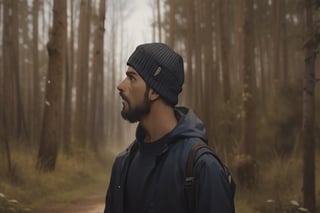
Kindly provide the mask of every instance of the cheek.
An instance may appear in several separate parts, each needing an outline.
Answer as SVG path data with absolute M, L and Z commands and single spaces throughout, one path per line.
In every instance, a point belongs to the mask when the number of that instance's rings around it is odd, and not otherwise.
M 130 99 L 136 103 L 139 103 L 143 100 L 141 94 L 137 93 L 135 93 L 132 95 L 132 99 Z
M 134 94 L 133 95 L 133 99 L 136 104 L 140 104 L 140 103 L 144 102 L 145 98 L 145 94 L 144 91 L 140 90 L 140 91 Z

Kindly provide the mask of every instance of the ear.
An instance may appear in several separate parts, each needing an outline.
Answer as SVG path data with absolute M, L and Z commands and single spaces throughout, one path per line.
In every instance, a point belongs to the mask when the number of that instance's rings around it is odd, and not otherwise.
M 159 95 L 156 91 L 151 88 L 150 88 L 149 92 L 148 96 L 149 94 L 149 100 L 152 102 L 158 99 L 159 97 Z

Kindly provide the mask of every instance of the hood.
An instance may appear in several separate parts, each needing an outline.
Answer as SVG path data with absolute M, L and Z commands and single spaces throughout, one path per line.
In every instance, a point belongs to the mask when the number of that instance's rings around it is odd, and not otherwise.
M 170 135 L 174 138 L 172 139 L 180 138 L 193 137 L 198 138 L 207 143 L 208 139 L 207 137 L 206 130 L 203 123 L 193 110 L 189 109 L 185 107 L 176 107 L 175 110 L 176 116 L 178 120 L 178 124 L 174 129 Z
M 175 110 L 175 114 L 177 118 L 178 122 L 177 126 L 169 133 L 168 138 L 169 141 L 176 141 L 177 139 L 188 138 L 198 138 L 205 142 L 206 143 L 208 143 L 208 139 L 206 133 L 205 127 L 204 127 L 203 123 L 198 117 L 192 110 L 185 107 L 176 107 Z M 139 125 L 138 125 L 136 133 L 136 137 L 139 142 L 143 137 L 144 139 L 144 132 L 143 128 Z

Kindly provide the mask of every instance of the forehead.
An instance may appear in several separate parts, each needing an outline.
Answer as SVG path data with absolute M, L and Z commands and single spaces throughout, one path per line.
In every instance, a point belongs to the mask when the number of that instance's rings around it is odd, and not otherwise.
M 128 76 L 131 75 L 129 76 L 134 76 L 138 79 L 142 79 L 144 82 L 144 80 L 140 75 L 133 67 L 129 66 L 128 67 L 128 68 L 126 72 L 127 77 Z
M 134 74 L 139 75 L 133 67 L 129 66 L 128 67 L 127 72 L 133 73 Z

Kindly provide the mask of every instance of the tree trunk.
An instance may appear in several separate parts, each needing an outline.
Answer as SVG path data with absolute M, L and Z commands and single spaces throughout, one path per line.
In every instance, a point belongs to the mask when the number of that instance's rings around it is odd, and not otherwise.
M 157 2 L 157 19 L 158 35 L 158 39 L 160 43 L 162 40 L 162 33 L 161 18 L 161 13 L 160 0 L 156 0 Z
M 219 27 L 220 25 L 221 43 L 221 61 L 222 65 L 223 95 L 224 101 L 226 104 L 230 100 L 231 92 L 230 76 L 229 63 L 230 63 L 228 59 L 229 59 L 230 52 L 229 54 L 230 46 L 230 35 L 229 24 L 227 19 L 229 15 L 228 10 L 228 5 L 229 5 L 227 0 L 219 0 L 219 4 L 220 11 L 219 9 L 220 17 L 220 22 Z
M 10 145 L 8 140 L 7 131 L 7 124 L 6 120 L 5 113 L 3 106 L 0 106 L 0 146 L 1 148 L 3 144 L 4 149 L 1 149 L 1 153 L 2 151 L 6 157 L 8 172 L 10 174 L 12 174 L 13 170 L 12 169 L 12 165 L 11 152 Z M 3 89 L 2 87 L 1 89 Z M 5 91 L 4 89 L 3 91 Z
M 99 140 L 104 140 L 100 137 L 103 135 L 103 126 L 100 126 L 99 117 L 104 114 L 99 110 L 104 110 L 99 106 L 103 104 L 103 98 L 101 101 L 101 96 L 97 96 L 103 92 L 103 74 L 104 56 L 104 52 L 103 48 L 104 44 L 104 33 L 105 31 L 104 26 L 106 6 L 106 0 L 100 0 L 99 7 L 99 13 L 96 26 L 96 30 L 94 42 L 93 59 L 91 85 L 91 93 L 90 109 L 89 114 L 90 112 L 89 125 L 90 123 L 89 130 L 89 134 L 91 142 L 91 147 L 96 153 L 98 150 L 98 144 Z
M 253 0 L 245 0 L 244 27 L 244 49 L 243 92 L 243 124 L 241 144 L 242 144 L 242 153 L 245 159 L 241 167 L 238 167 L 238 173 L 241 178 L 239 180 L 240 183 L 245 185 L 248 187 L 252 187 L 255 182 L 255 154 L 256 132 L 256 79 L 254 63 L 254 51 L 253 12 Z
M 234 20 L 233 18 L 234 26 L 234 40 L 233 44 L 234 54 L 231 56 L 232 58 L 230 63 L 233 65 L 231 69 L 233 71 L 231 76 L 232 78 L 231 82 L 243 82 L 242 77 L 242 67 L 238 65 L 243 63 L 244 52 L 245 53 L 243 50 L 244 47 L 243 42 L 243 22 L 244 14 L 243 10 L 244 6 L 244 1 L 237 1 L 233 6 Z M 240 89 L 242 87 L 239 87 L 239 91 Z
M 84 148 L 86 145 L 86 123 L 88 100 L 88 81 L 89 59 L 89 47 L 90 17 L 90 13 L 91 1 L 86 0 L 82 0 L 80 4 L 80 16 L 78 32 L 78 52 L 77 50 L 78 56 L 77 60 L 76 85 L 76 106 L 74 122 L 74 138 L 76 143 L 81 145 Z
M 10 5 L 8 0 L 5 0 L 3 3 L 2 13 L 3 11 L 3 32 L 2 53 L 3 59 L 0 75 L 0 86 L 1 84 L 0 91 L 0 131 L 0 146 L 2 147 L 2 142 L 4 149 L 0 152 L 4 151 L 6 158 L 8 170 L 9 174 L 12 172 L 11 153 L 10 146 L 8 138 L 9 130 L 8 132 L 9 122 L 7 122 L 9 112 L 12 112 L 10 108 L 12 103 L 9 102 L 10 89 L 8 86 L 11 84 L 8 84 L 10 79 L 10 60 L 9 62 L 10 57 L 9 52 L 11 49 L 11 33 L 10 24 L 11 20 L 9 15 Z
M 287 11 L 284 9 L 287 8 L 287 7 L 284 0 L 280 0 L 282 1 L 282 9 L 283 7 L 281 14 L 281 24 L 282 32 L 281 36 L 283 61 L 283 73 L 282 80 L 283 78 L 283 83 L 287 84 L 290 82 L 288 64 L 288 42 L 287 27 L 287 23 L 285 15 L 286 17 Z
M 73 83 L 74 61 L 73 59 L 74 47 L 74 2 L 75 1 L 71 0 L 69 1 L 70 7 L 70 25 L 68 24 L 66 25 L 70 27 L 69 30 L 70 31 L 66 30 L 66 38 L 68 42 L 67 44 L 66 57 L 66 64 L 65 77 L 64 98 L 64 105 L 63 128 L 63 150 L 66 155 L 71 155 L 71 151 L 72 129 L 72 95 Z M 70 35 L 69 37 L 68 39 L 68 35 Z
M 3 1 L 4 6 L 3 11 L 4 15 L 3 36 L 3 58 L 4 76 L 3 74 L 4 82 L 3 81 L 5 90 L 3 94 L 4 98 L 4 105 L 5 117 L 7 128 L 7 134 L 9 142 L 13 140 L 18 138 L 21 130 L 20 126 L 19 115 L 20 94 L 19 75 L 19 54 L 18 31 L 18 25 L 17 2 L 8 0 Z
M 192 85 L 196 86 L 194 87 L 196 93 L 195 100 L 195 108 L 200 117 L 201 118 L 205 117 L 204 116 L 201 106 L 203 99 L 203 87 L 202 89 L 203 84 L 203 80 L 202 75 L 203 75 L 202 62 L 202 27 L 201 29 L 202 14 L 203 10 L 202 9 L 203 0 L 199 1 L 194 4 L 195 12 L 195 63 L 195 67 L 196 73 L 193 79 L 194 79 L 194 81 Z
M 175 30 L 176 26 L 176 22 L 175 17 L 176 13 L 175 4 L 175 0 L 169 0 L 170 11 L 169 12 L 169 36 L 168 45 L 172 48 L 174 48 L 175 42 L 175 38 L 176 34 Z
M 32 131 L 33 123 L 33 115 L 32 111 L 33 105 L 33 74 L 34 76 L 32 64 L 33 60 L 33 42 L 29 35 L 31 33 L 29 27 L 30 23 L 28 19 L 24 18 L 29 15 L 28 3 L 25 1 L 12 1 L 18 3 L 17 7 L 19 11 L 17 14 L 19 14 L 17 18 L 19 25 L 19 55 L 20 53 L 19 60 L 20 58 L 19 67 L 19 80 L 21 95 L 21 106 L 19 112 L 19 116 L 18 120 L 21 125 L 21 128 L 19 128 L 20 136 L 25 136 L 21 138 L 24 143 L 27 142 L 30 146 L 30 137 L 25 137 L 27 135 L 24 133 Z
M 216 99 L 214 95 L 215 93 L 214 86 L 212 82 L 215 70 L 214 71 L 213 52 L 213 28 L 212 24 L 213 14 L 213 4 L 211 0 L 206 0 L 205 2 L 206 4 L 205 11 L 205 25 L 204 34 L 205 38 L 204 53 L 205 75 L 204 83 L 205 85 L 205 90 L 206 94 L 205 97 L 210 97 L 208 103 L 204 104 L 204 112 L 205 114 L 204 119 L 207 130 L 209 130 L 208 133 L 209 141 L 213 142 L 214 136 L 214 123 L 215 117 L 214 113 L 216 108 Z
M 62 104 L 63 72 L 65 71 L 66 37 L 66 0 L 54 0 L 53 11 L 54 16 L 53 19 L 53 25 L 51 35 L 47 46 L 49 57 L 48 77 L 47 77 L 45 101 L 44 116 L 39 149 L 37 165 L 37 169 L 41 171 L 53 171 L 55 168 L 58 151 L 58 146 L 61 139 L 61 118 Z
M 190 31 L 187 33 L 186 50 L 186 61 L 187 65 L 185 74 L 186 76 L 186 87 L 187 91 L 186 92 L 187 96 L 186 101 L 191 107 L 194 107 L 194 103 L 195 97 L 194 89 L 192 89 L 194 76 L 193 58 L 194 54 L 194 49 L 195 43 L 194 45 L 195 39 L 195 15 L 194 4 L 194 0 L 187 0 L 187 10 L 189 15 L 187 17 L 187 29 Z
M 38 35 L 38 31 L 39 4 L 39 0 L 34 0 L 33 3 L 33 94 L 32 119 L 31 135 L 30 137 L 33 143 L 34 144 L 38 144 L 39 137 L 40 121 L 41 116 L 40 115 L 40 103 L 41 105 L 40 99 L 41 101 L 40 92 L 40 86 L 39 65 L 39 57 L 38 42 L 39 44 Z
M 26 5 L 24 8 L 23 5 L 27 2 L 12 1 L 12 18 L 13 42 L 14 40 L 13 46 L 15 50 L 20 56 L 18 57 L 14 56 L 11 63 L 16 63 L 17 69 L 14 69 L 15 81 L 17 100 L 17 138 L 22 139 L 23 142 L 29 141 L 29 131 L 27 123 L 28 114 L 24 112 L 28 112 L 28 99 L 29 91 L 28 87 L 31 80 L 29 77 L 31 75 L 26 71 L 30 70 L 24 60 L 33 61 L 29 56 L 33 53 L 22 49 L 20 46 L 21 39 L 23 44 L 31 48 L 32 44 L 28 36 L 29 31 L 27 27 L 28 23 L 25 19 L 19 19 L 19 14 L 26 14 L 28 13 Z M 25 54 L 29 55 L 25 57 L 19 57 Z M 20 33 L 23 37 L 18 37 Z M 21 4 L 23 9 L 19 8 Z M 19 58 L 18 63 L 16 62 Z
M 260 76 L 260 96 L 262 112 L 265 117 L 266 115 L 266 79 L 265 59 L 265 47 L 264 42 L 265 44 L 265 38 L 262 38 L 261 35 L 258 39 L 259 45 L 259 50 L 260 68 L 261 71 Z
M 282 0 L 278 0 L 274 2 L 274 11 L 273 9 L 274 16 L 273 14 L 274 20 L 273 40 L 274 42 L 273 47 L 274 53 L 273 51 L 274 63 L 273 70 L 274 76 L 273 74 L 273 79 L 275 86 L 276 90 L 278 85 L 281 78 L 281 71 L 282 73 L 280 57 L 281 49 L 280 41 L 281 41 L 282 28 L 281 23 L 282 21 L 281 12 L 283 9 L 283 2 Z
M 313 15 L 312 0 L 306 0 L 305 2 L 306 28 L 307 34 L 310 39 L 306 44 L 305 49 L 305 65 L 303 87 L 303 124 L 302 128 L 303 136 L 303 193 L 304 206 L 312 213 L 315 213 L 315 202 L 316 204 L 315 195 L 315 133 L 314 128 L 315 122 L 314 117 L 315 119 L 315 63 L 317 51 L 317 47 L 320 41 L 313 37 L 315 28 L 313 19 Z

